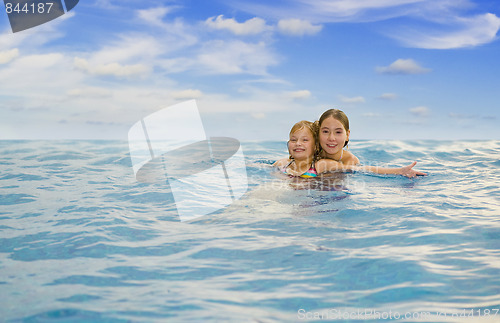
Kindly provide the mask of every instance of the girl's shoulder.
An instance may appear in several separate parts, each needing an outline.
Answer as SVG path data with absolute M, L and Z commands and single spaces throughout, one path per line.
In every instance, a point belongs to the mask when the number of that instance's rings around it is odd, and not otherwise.
M 315 169 L 319 175 L 319 173 L 325 173 L 323 172 L 329 171 L 335 168 L 336 165 L 337 167 L 338 162 L 330 159 L 322 158 L 318 160 L 317 159 L 314 163 Z
M 345 150 L 344 153 L 342 160 L 342 163 L 348 165 L 357 165 L 360 163 L 358 158 L 353 154 L 349 151 Z
M 285 167 L 288 163 L 290 163 L 291 160 L 288 158 L 284 158 L 282 159 L 281 159 L 275 162 L 272 166 L 274 167 L 281 168 Z

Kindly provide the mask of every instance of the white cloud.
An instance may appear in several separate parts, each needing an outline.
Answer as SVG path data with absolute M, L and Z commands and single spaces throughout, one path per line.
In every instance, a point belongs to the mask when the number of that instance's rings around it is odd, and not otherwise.
M 194 59 L 186 57 L 176 57 L 172 58 L 160 59 L 155 60 L 155 65 L 163 69 L 168 73 L 180 73 L 188 70 L 194 67 L 196 63 Z
M 361 96 L 351 97 L 347 97 L 340 95 L 339 98 L 340 99 L 342 103 L 351 104 L 365 103 L 365 98 Z
M 92 71 L 93 74 L 102 75 L 111 75 L 119 77 L 123 77 L 143 75 L 149 72 L 149 68 L 143 64 L 123 65 L 116 63 L 109 63 L 111 64 L 100 65 L 95 67 Z
M 200 65 L 206 72 L 216 74 L 238 74 L 245 73 L 259 75 L 263 75 L 267 74 L 267 67 L 278 64 L 278 60 L 275 54 L 270 51 L 264 42 L 254 43 L 247 43 L 240 41 L 229 41 L 215 40 L 205 43 L 197 59 L 196 63 Z
M 94 5 L 99 8 L 107 9 L 112 10 L 119 8 L 119 6 L 114 5 L 110 2 L 113 0 L 95 0 L 95 1 Z
M 69 12 L 48 23 L 43 24 L 27 30 L 13 34 L 10 27 L 0 32 L 0 50 L 5 50 L 15 48 L 20 48 L 23 53 L 27 53 L 38 49 L 42 46 L 56 39 L 59 39 L 65 36 L 63 31 L 66 27 L 61 27 L 65 22 L 75 16 L 75 11 Z
M 299 111 L 304 109 L 304 102 L 296 101 L 284 100 L 283 93 L 276 91 L 273 89 L 267 89 L 259 87 L 246 87 L 244 95 L 230 95 L 223 93 L 206 93 L 200 100 L 200 106 L 204 107 L 206 113 L 231 113 L 238 112 L 250 114 L 254 113 L 258 114 L 260 113 L 268 115 L 273 112 L 280 111 L 290 111 L 296 109 Z
M 314 23 L 361 22 L 374 22 L 403 17 L 410 18 L 414 30 L 409 30 L 410 26 L 405 22 L 398 25 L 391 25 L 391 30 L 387 31 L 387 35 L 398 40 L 406 46 L 421 48 L 444 49 L 468 47 L 481 45 L 494 41 L 500 28 L 500 18 L 491 13 L 477 13 L 477 10 L 471 11 L 478 5 L 472 0 L 342 0 L 295 0 L 275 2 L 270 1 L 264 5 L 260 2 L 240 0 L 241 1 L 227 1 L 229 5 L 252 14 L 269 17 L 276 19 L 286 19 L 299 16 L 303 19 Z
M 496 36 L 500 28 L 500 18 L 495 15 L 490 13 L 467 18 L 458 17 L 446 23 L 446 25 L 451 25 L 457 31 L 445 32 L 416 31 L 406 32 L 393 36 L 407 46 L 412 47 L 430 49 L 450 49 L 468 47 L 472 47 L 485 44 L 493 41 L 498 38 Z
M 90 74 L 103 76 L 108 75 L 119 77 L 126 77 L 141 76 L 147 74 L 150 70 L 148 67 L 142 64 L 124 65 L 115 62 L 106 64 L 98 65 L 92 65 L 86 60 L 81 58 L 75 57 L 74 62 L 75 67 Z
M 217 17 L 213 17 L 209 18 L 204 22 L 207 26 L 213 29 L 222 30 L 227 30 L 237 35 L 254 35 L 262 33 L 270 28 L 263 19 L 256 17 L 248 20 L 242 23 L 237 22 L 235 19 L 231 18 L 225 19 L 222 14 Z
M 382 94 L 381 94 L 378 98 L 382 100 L 387 100 L 389 101 L 397 99 L 397 94 L 393 93 L 384 93 Z
M 295 91 L 289 92 L 288 91 L 287 96 L 293 100 L 302 100 L 307 99 L 311 97 L 311 92 L 308 90 L 297 90 L 299 91 Z
M 423 14 L 421 12 L 426 12 L 445 11 L 463 7 L 465 1 L 433 0 L 348 0 L 292 0 L 284 2 L 275 2 L 269 1 L 265 6 L 260 3 L 235 1 L 227 2 L 240 9 L 255 14 L 269 16 L 276 18 L 283 19 L 299 16 L 310 21 L 321 22 L 357 22 L 378 21 L 402 16 Z
M 431 69 L 421 67 L 421 66 L 412 59 L 399 59 L 394 62 L 388 66 L 384 67 L 376 67 L 376 72 L 383 74 L 421 74 L 430 73 Z
M 266 118 L 266 114 L 262 112 L 258 112 L 260 113 L 252 113 L 251 115 L 254 119 L 261 120 Z
M 1 51 L 0 54 L 0 64 L 6 64 L 10 62 L 19 56 L 19 51 L 16 47 L 15 49 L 5 51 Z
M 35 73 L 41 70 L 45 70 L 58 64 L 64 59 L 64 55 L 60 53 L 48 53 L 50 54 L 33 55 L 23 56 L 16 60 L 17 65 L 21 65 L 24 66 L 24 70 L 28 70 L 32 69 Z
M 137 12 L 138 17 L 144 21 L 152 25 L 159 26 L 164 26 L 164 22 L 162 20 L 166 15 L 172 11 L 172 8 L 164 7 L 157 7 L 159 8 L 154 8 L 139 10 Z
M 78 54 L 74 59 L 74 67 L 91 75 L 109 75 L 117 77 L 127 77 L 125 78 L 144 76 L 151 72 L 155 59 L 170 50 L 167 42 L 163 42 L 163 40 L 146 34 L 134 34 L 132 35 L 119 35 L 116 40 L 109 42 L 109 44 L 94 52 L 90 51 Z
M 136 43 L 144 49 L 147 49 L 146 53 L 152 49 L 160 48 L 162 53 L 171 52 L 196 44 L 198 41 L 195 29 L 190 24 L 185 24 L 182 18 L 177 18 L 170 20 L 165 20 L 165 16 L 172 12 L 177 7 L 157 7 L 159 8 L 154 8 L 139 10 L 136 13 L 140 22 L 144 22 L 152 27 L 152 30 L 147 34 L 141 34 L 135 37 L 128 37 L 123 39 L 130 43 L 129 47 Z M 151 44 L 156 42 L 153 48 L 146 47 L 144 42 L 145 40 Z M 150 36 L 154 33 L 157 36 Z M 138 43 L 144 43 L 141 45 Z
M 126 35 L 118 36 L 117 40 L 113 41 L 99 50 L 94 52 L 88 52 L 87 56 L 92 65 L 100 65 L 112 63 L 130 64 L 139 60 L 151 60 L 172 49 L 170 48 L 170 43 L 163 39 L 154 37 L 147 34 L 134 34 L 132 35 Z
M 96 87 L 81 87 L 79 88 L 74 88 L 70 90 L 67 91 L 67 95 L 71 97 L 96 98 L 107 98 L 112 96 L 112 91 L 108 89 L 104 88 Z
M 199 74 L 242 74 L 267 75 L 267 68 L 272 65 L 278 64 L 279 60 L 265 42 L 250 43 L 239 40 L 214 40 L 200 41 L 196 29 L 201 25 L 193 26 L 185 25 L 181 19 L 176 19 L 172 22 L 164 19 L 165 15 L 171 12 L 172 8 L 162 7 L 137 11 L 137 18 L 153 26 L 155 31 L 161 30 L 156 36 L 144 33 L 124 34 L 97 51 L 80 55 L 75 61 L 75 67 L 92 75 L 112 75 L 120 77 L 128 77 L 145 75 L 158 67 L 169 73 L 179 73 L 187 71 L 194 71 Z M 244 34 L 259 33 L 269 28 L 262 19 L 254 18 L 240 24 L 233 19 L 225 19 L 221 16 L 213 18 L 206 21 L 213 27 L 228 29 L 237 34 Z
M 197 98 L 212 110 L 230 113 L 245 113 L 248 119 L 265 118 L 269 111 L 278 109 L 285 110 L 296 103 L 283 100 L 282 91 L 265 91 L 264 96 L 247 95 L 243 98 L 232 98 L 222 94 L 205 94 L 191 85 L 184 87 L 171 79 L 164 71 L 173 72 L 193 71 L 198 74 L 208 73 L 227 74 L 250 74 L 269 79 L 267 71 L 269 66 L 280 63 L 278 58 L 267 42 L 253 42 L 216 40 L 198 41 L 200 25 L 184 25 L 181 18 L 172 22 L 164 18 L 168 10 L 159 12 L 141 11 L 135 16 L 148 24 L 141 24 L 142 31 L 120 33 L 107 38 L 105 42 L 92 42 L 95 47 L 76 52 L 65 52 L 40 55 L 28 55 L 34 49 L 16 46 L 17 42 L 0 35 L 0 52 L 18 47 L 24 54 L 2 67 L 0 95 L 8 94 L 11 98 L 4 105 L 24 111 L 19 129 L 7 129 L 15 137 L 36 137 L 38 133 L 47 133 L 54 137 L 60 136 L 88 138 L 116 138 L 126 133 L 126 127 L 157 109 L 173 104 L 178 100 Z M 139 82 L 118 82 L 111 80 L 102 83 L 101 75 L 131 78 L 141 76 L 154 72 L 154 78 L 144 78 Z M 22 43 L 29 43 L 31 39 L 27 36 Z M 30 95 L 26 97 L 26 89 L 29 89 Z
M 2 104 L 9 105 L 13 104 L 17 109 L 28 109 L 31 111 L 49 110 L 57 107 L 64 99 L 64 95 L 60 94 L 67 92 L 68 88 L 75 88 L 81 79 L 80 73 L 72 73 L 71 68 L 72 61 L 62 53 L 50 53 L 38 55 L 23 55 L 14 60 L 2 68 L 2 73 L 0 73 L 0 96 L 6 96 Z M 27 113 L 28 119 L 32 117 L 30 113 Z
M 430 112 L 430 110 L 428 107 L 422 106 L 417 106 L 419 107 L 410 108 L 409 111 L 414 115 L 420 117 L 425 117 L 429 116 Z
M 171 96 L 176 100 L 177 100 L 198 99 L 202 97 L 203 93 L 199 90 L 195 89 L 188 89 L 184 90 L 171 92 Z
M 298 19 L 283 19 L 278 22 L 278 29 L 281 33 L 289 35 L 296 36 L 313 35 L 321 31 L 323 27 L 320 25 L 312 25 L 309 21 Z

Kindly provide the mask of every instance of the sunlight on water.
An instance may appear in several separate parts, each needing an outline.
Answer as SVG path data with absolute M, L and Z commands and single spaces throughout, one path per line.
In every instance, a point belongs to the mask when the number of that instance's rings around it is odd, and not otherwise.
M 471 320 L 498 321 L 500 316 L 500 141 L 354 141 L 351 149 L 365 165 L 400 166 L 418 160 L 417 169 L 428 172 L 429 176 L 412 179 L 363 173 L 338 174 L 328 183 L 311 180 L 299 183 L 273 176 L 270 164 L 285 155 L 283 142 L 252 142 L 242 146 L 246 158 L 249 189 L 243 197 L 222 210 L 186 223 L 180 223 L 170 187 L 167 183 L 140 183 L 135 180 L 126 142 L 72 141 L 2 141 L 0 147 L 0 312 L 6 321 L 226 321 L 302 321 L 317 315 L 327 318 L 358 313 L 356 319 L 376 320 L 377 315 L 411 314 L 416 321 L 441 322 L 461 322 L 472 313 Z

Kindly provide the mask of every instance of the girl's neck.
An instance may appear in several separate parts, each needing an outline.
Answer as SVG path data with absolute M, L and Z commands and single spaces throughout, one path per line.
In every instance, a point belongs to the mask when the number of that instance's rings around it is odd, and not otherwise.
M 340 151 L 334 154 L 325 154 L 327 158 L 332 159 L 336 161 L 341 162 L 341 161 L 343 157 L 343 149 L 340 150 Z
M 305 172 L 311 167 L 313 160 L 313 158 L 309 158 L 305 159 L 299 159 L 301 160 L 294 159 L 290 166 L 289 166 L 291 170 L 295 171 L 295 172 L 303 174 Z

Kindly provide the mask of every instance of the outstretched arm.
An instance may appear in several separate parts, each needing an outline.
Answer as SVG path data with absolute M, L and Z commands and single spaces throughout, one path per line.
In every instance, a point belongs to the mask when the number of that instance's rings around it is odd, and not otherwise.
M 330 171 L 344 171 L 348 170 L 355 171 L 366 171 L 378 174 L 385 174 L 383 175 L 391 174 L 400 175 L 412 178 L 416 176 L 423 176 L 428 174 L 412 169 L 416 164 L 416 162 L 411 163 L 410 165 L 404 166 L 400 168 L 390 168 L 374 166 L 345 165 L 333 160 L 325 159 L 316 162 L 316 169 L 318 173 L 322 173 Z
M 389 168 L 374 166 L 355 166 L 359 168 L 357 169 L 371 172 L 379 174 L 393 174 L 405 176 L 409 178 L 412 178 L 418 176 L 424 176 L 428 174 L 413 169 L 417 162 L 415 161 L 409 165 L 398 168 Z

